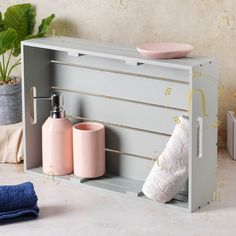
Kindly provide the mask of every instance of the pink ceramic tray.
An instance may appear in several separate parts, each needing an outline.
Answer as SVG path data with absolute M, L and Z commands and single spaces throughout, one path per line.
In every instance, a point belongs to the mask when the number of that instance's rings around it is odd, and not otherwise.
M 155 59 L 163 59 L 180 58 L 185 57 L 193 50 L 193 46 L 189 44 L 177 43 L 145 43 L 137 47 L 138 52 L 143 56 L 148 58 Z

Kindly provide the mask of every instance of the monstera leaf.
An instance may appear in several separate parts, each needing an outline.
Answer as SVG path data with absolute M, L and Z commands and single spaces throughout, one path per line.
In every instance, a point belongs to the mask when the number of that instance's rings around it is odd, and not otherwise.
M 17 34 L 15 30 L 10 28 L 5 31 L 2 31 L 0 34 L 0 55 L 4 53 L 8 50 L 12 48 L 14 45 L 15 41 L 17 38 Z
M 13 69 L 20 64 L 21 59 L 19 58 L 11 66 L 11 57 L 12 55 L 16 57 L 19 56 L 21 48 L 21 41 L 27 39 L 43 37 L 46 33 L 50 24 L 55 16 L 54 14 L 42 20 L 42 21 L 36 34 L 33 34 L 35 23 L 35 8 L 29 3 L 25 4 L 19 4 L 8 7 L 5 13 L 3 18 L 1 11 L 0 14 L 0 55 L 2 54 L 0 61 L 0 81 L 8 81 L 11 75 Z M 8 54 L 4 52 L 9 51 Z
M 7 9 L 4 15 L 4 24 L 5 22 L 7 28 L 12 28 L 16 30 L 19 38 L 22 40 L 26 38 L 28 35 L 32 34 L 34 28 L 35 22 L 35 15 L 36 15 L 34 7 L 30 4 L 19 4 L 10 7 Z
M 35 17 L 36 13 L 35 12 L 35 8 L 30 4 L 17 4 L 19 5 L 15 5 L 8 8 L 4 15 L 4 23 L 6 28 L 10 28 L 14 29 L 17 33 L 17 38 L 15 42 L 13 54 L 14 56 L 18 56 L 20 53 L 20 45 L 21 41 L 26 39 L 27 36 L 32 34 L 35 24 Z

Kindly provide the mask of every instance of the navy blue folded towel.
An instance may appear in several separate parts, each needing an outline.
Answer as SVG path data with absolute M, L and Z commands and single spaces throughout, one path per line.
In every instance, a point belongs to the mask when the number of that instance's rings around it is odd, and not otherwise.
M 33 184 L 30 182 L 26 182 L 18 185 L 10 185 L 0 186 L 0 224 L 25 220 L 37 218 L 38 216 L 39 209 L 37 205 L 37 201 L 38 199 L 36 194 L 34 188 Z

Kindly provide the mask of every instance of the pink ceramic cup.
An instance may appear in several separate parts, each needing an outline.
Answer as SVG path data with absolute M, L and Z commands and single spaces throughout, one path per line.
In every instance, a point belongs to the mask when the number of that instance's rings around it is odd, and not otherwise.
M 73 144 L 74 166 L 74 174 L 80 177 L 87 178 L 95 178 L 104 175 L 105 171 L 105 130 L 104 125 L 99 123 L 89 122 L 83 122 L 73 126 Z

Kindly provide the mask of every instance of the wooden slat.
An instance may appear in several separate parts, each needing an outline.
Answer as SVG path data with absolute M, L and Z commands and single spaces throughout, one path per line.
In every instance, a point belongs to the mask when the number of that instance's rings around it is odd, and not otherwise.
M 169 139 L 169 136 L 167 136 L 156 134 L 139 131 L 116 127 L 108 126 L 106 126 L 106 148 L 111 149 L 118 150 L 125 153 L 130 153 L 151 158 L 156 158 L 161 154 L 165 147 L 165 146 Z
M 109 174 L 116 175 L 129 178 L 140 180 L 145 180 L 147 177 L 154 163 L 154 161 L 140 158 L 133 157 L 128 155 L 115 153 L 111 152 L 106 152 L 106 172 Z
M 132 76 L 123 74 L 114 73 L 82 68 L 75 67 L 59 64 L 53 64 L 53 86 L 71 90 L 78 90 L 82 92 L 106 96 L 140 102 L 180 109 L 187 110 L 187 97 L 189 90 L 189 85 L 177 83 L 156 79 L 147 79 L 143 77 Z
M 68 114 L 72 116 L 77 116 L 84 117 L 88 119 L 96 120 L 118 125 L 121 125 L 141 130 L 154 132 L 162 134 L 172 134 L 175 124 L 175 120 L 179 115 L 183 115 L 188 116 L 187 112 L 183 112 L 181 111 L 164 108 L 156 107 L 140 104 L 131 103 L 127 102 L 104 98 L 90 96 L 64 91 L 64 100 L 65 108 Z
M 131 154 L 135 156 L 140 157 L 152 159 L 157 159 L 163 151 L 170 137 L 169 135 L 162 135 L 154 133 L 149 132 L 145 132 L 133 129 L 130 129 L 122 127 L 118 127 L 107 123 L 103 123 L 105 127 L 106 148 L 112 150 L 121 151 L 119 152 Z M 77 118 L 69 116 L 70 120 L 75 124 L 81 122 L 90 121 L 94 121 L 83 118 Z
M 81 182 L 81 179 L 78 177 L 73 175 L 63 176 L 56 176 L 54 177 L 50 176 L 46 176 L 46 175 L 42 173 L 42 167 L 38 167 L 40 168 L 35 168 L 28 170 L 27 169 L 27 173 L 47 178 L 51 181 L 55 181 L 55 184 L 61 181 L 76 184 L 81 184 L 90 186 L 98 188 L 104 190 L 112 191 L 116 194 L 118 193 L 127 194 L 130 196 L 137 197 L 139 197 L 135 199 L 142 201 L 145 201 L 153 204 L 153 207 L 160 206 L 164 207 L 168 206 L 186 209 L 188 208 L 188 202 L 184 201 L 181 200 L 181 201 L 174 199 L 169 202 L 165 204 L 161 204 L 155 201 L 153 201 L 149 199 L 144 195 L 140 192 L 142 188 L 143 182 L 142 180 L 138 180 L 124 177 L 120 176 L 107 176 L 86 181 L 87 182 Z
M 98 42 L 90 40 L 78 39 L 66 37 L 47 37 L 49 38 L 34 39 L 29 41 L 25 41 L 24 44 L 26 45 L 45 48 L 48 48 L 61 51 L 66 51 L 70 53 L 75 55 L 81 53 L 83 54 L 97 56 L 111 59 L 126 60 L 128 59 L 136 61 L 147 64 L 160 65 L 166 67 L 180 68 L 181 69 L 189 70 L 191 66 L 199 64 L 200 59 L 202 62 L 205 58 L 191 59 L 187 62 L 175 60 L 158 60 L 148 59 L 141 56 L 134 47 L 130 47 L 113 44 Z
M 178 69 L 180 68 L 163 67 L 159 65 L 141 64 L 137 66 L 126 64 L 124 61 L 113 59 L 88 55 L 77 57 L 71 56 L 67 54 L 69 53 L 58 51 L 54 51 L 51 56 L 52 62 L 58 62 L 66 64 L 83 66 L 98 68 L 101 70 L 105 70 L 116 71 L 122 73 L 133 74 L 137 76 L 139 75 L 141 76 L 143 75 L 150 78 L 156 78 L 154 79 L 160 78 L 187 84 L 189 83 L 189 75 L 190 71 L 186 70 Z
M 115 191 L 127 194 L 132 194 L 137 197 L 141 194 L 142 187 L 143 183 L 143 181 L 132 179 L 120 176 L 109 175 L 105 175 L 105 176 L 99 178 L 88 180 L 85 182 L 83 183 L 96 187 L 103 188 L 109 190 Z

